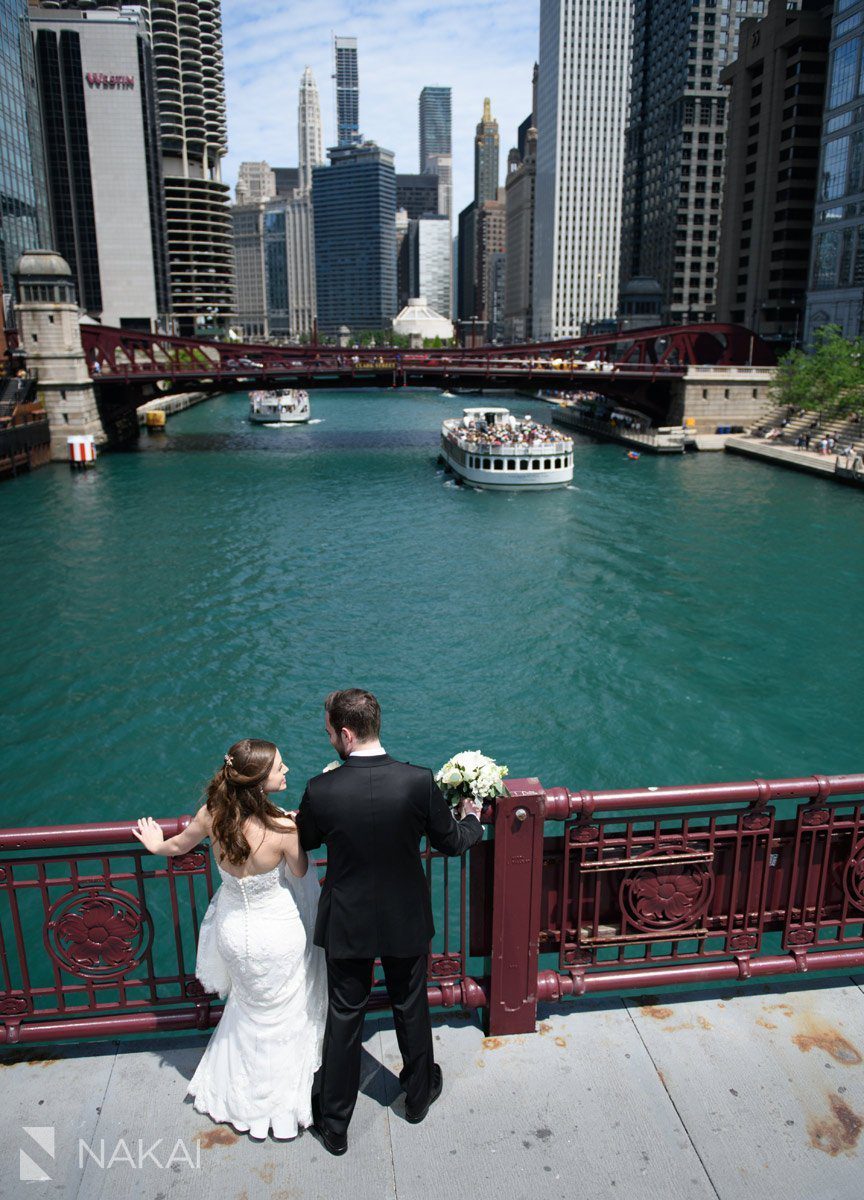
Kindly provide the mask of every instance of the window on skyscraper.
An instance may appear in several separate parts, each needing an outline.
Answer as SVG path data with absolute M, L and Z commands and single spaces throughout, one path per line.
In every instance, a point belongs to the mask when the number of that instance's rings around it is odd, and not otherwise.
M 835 50 L 831 66 L 828 107 L 835 107 L 850 101 L 854 94 L 856 69 L 861 37 L 855 37 L 844 43 Z

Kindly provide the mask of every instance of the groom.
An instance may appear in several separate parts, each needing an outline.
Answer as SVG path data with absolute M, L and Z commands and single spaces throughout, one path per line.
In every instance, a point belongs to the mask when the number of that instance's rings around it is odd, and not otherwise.
M 358 1094 L 364 1013 L 370 993 L 374 960 L 381 959 L 404 1068 L 399 1075 L 406 1094 L 405 1114 L 409 1123 L 421 1122 L 442 1090 L 441 1068 L 435 1063 L 426 985 L 427 955 L 434 931 L 429 890 L 418 846 L 424 835 L 433 848 L 447 855 L 460 855 L 481 838 L 480 805 L 466 799 L 460 821 L 453 817 L 429 770 L 391 759 L 379 742 L 381 710 L 373 694 L 359 689 L 332 692 L 325 701 L 325 727 L 331 743 L 343 761 L 342 766 L 309 780 L 296 817 L 302 846 L 308 851 L 327 844 L 327 867 L 313 940 L 326 951 L 329 997 L 318 1098 L 313 1099 L 314 1133 L 330 1153 L 340 1155 L 347 1150 L 347 1131 Z

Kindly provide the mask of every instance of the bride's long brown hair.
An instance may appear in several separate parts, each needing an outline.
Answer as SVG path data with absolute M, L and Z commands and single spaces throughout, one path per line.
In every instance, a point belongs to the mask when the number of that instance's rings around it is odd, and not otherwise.
M 284 832 L 284 825 L 277 823 L 285 814 L 271 802 L 265 788 L 277 751 L 275 744 L 261 739 L 244 739 L 231 746 L 225 757 L 223 765 L 213 777 L 207 787 L 206 806 L 212 818 L 212 832 L 226 860 L 236 867 L 244 864 L 252 850 L 243 832 L 243 825 L 247 819 L 254 818 L 267 830 Z

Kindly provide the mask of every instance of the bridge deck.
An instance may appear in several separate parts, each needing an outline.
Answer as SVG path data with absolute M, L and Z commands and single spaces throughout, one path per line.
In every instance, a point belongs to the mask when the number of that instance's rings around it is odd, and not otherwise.
M 255 1143 L 197 1114 L 183 1096 L 206 1035 L 82 1047 L 28 1048 L 0 1053 L 5 1100 L 1 1120 L 0 1195 L 33 1197 L 46 1188 L 68 1200 L 109 1200 L 116 1196 L 293 1200 L 343 1195 L 358 1200 L 426 1200 L 430 1195 L 489 1200 L 590 1196 L 594 1200 L 731 1200 L 757 1194 L 764 1200 L 819 1196 L 832 1200 L 860 1200 L 859 1138 L 864 1128 L 864 979 L 839 978 L 830 986 L 774 987 L 580 1002 L 542 1011 L 538 1035 L 486 1040 L 474 1020 L 451 1015 L 436 1018 L 436 1053 L 445 1073 L 445 1094 L 421 1126 L 407 1125 L 396 1077 L 400 1062 L 392 1025 L 386 1020 L 368 1022 L 361 1091 L 346 1157 L 333 1160 L 307 1133 L 292 1143 Z M 20 1148 L 52 1178 L 41 1185 L 20 1181 Z M 21 1127 L 56 1128 L 53 1160 Z M 87 1155 L 79 1167 L 78 1138 L 99 1154 L 104 1138 L 104 1167 Z M 145 1151 L 162 1138 L 152 1157 L 137 1165 L 140 1139 Z M 122 1137 L 135 1163 L 115 1152 Z

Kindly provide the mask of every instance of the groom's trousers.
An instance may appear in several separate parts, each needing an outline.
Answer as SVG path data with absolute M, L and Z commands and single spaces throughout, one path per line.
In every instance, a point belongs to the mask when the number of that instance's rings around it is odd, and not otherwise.
M 347 1133 L 359 1088 L 364 1015 L 371 989 L 374 959 L 327 958 L 329 1003 L 324 1037 L 319 1099 L 321 1120 L 326 1129 L 338 1135 Z M 426 1103 L 432 1084 L 434 1056 L 427 992 L 427 958 L 426 954 L 410 958 L 381 956 L 387 990 L 392 1007 L 395 1030 L 404 1066 L 399 1078 L 405 1088 L 407 1108 L 417 1112 Z

